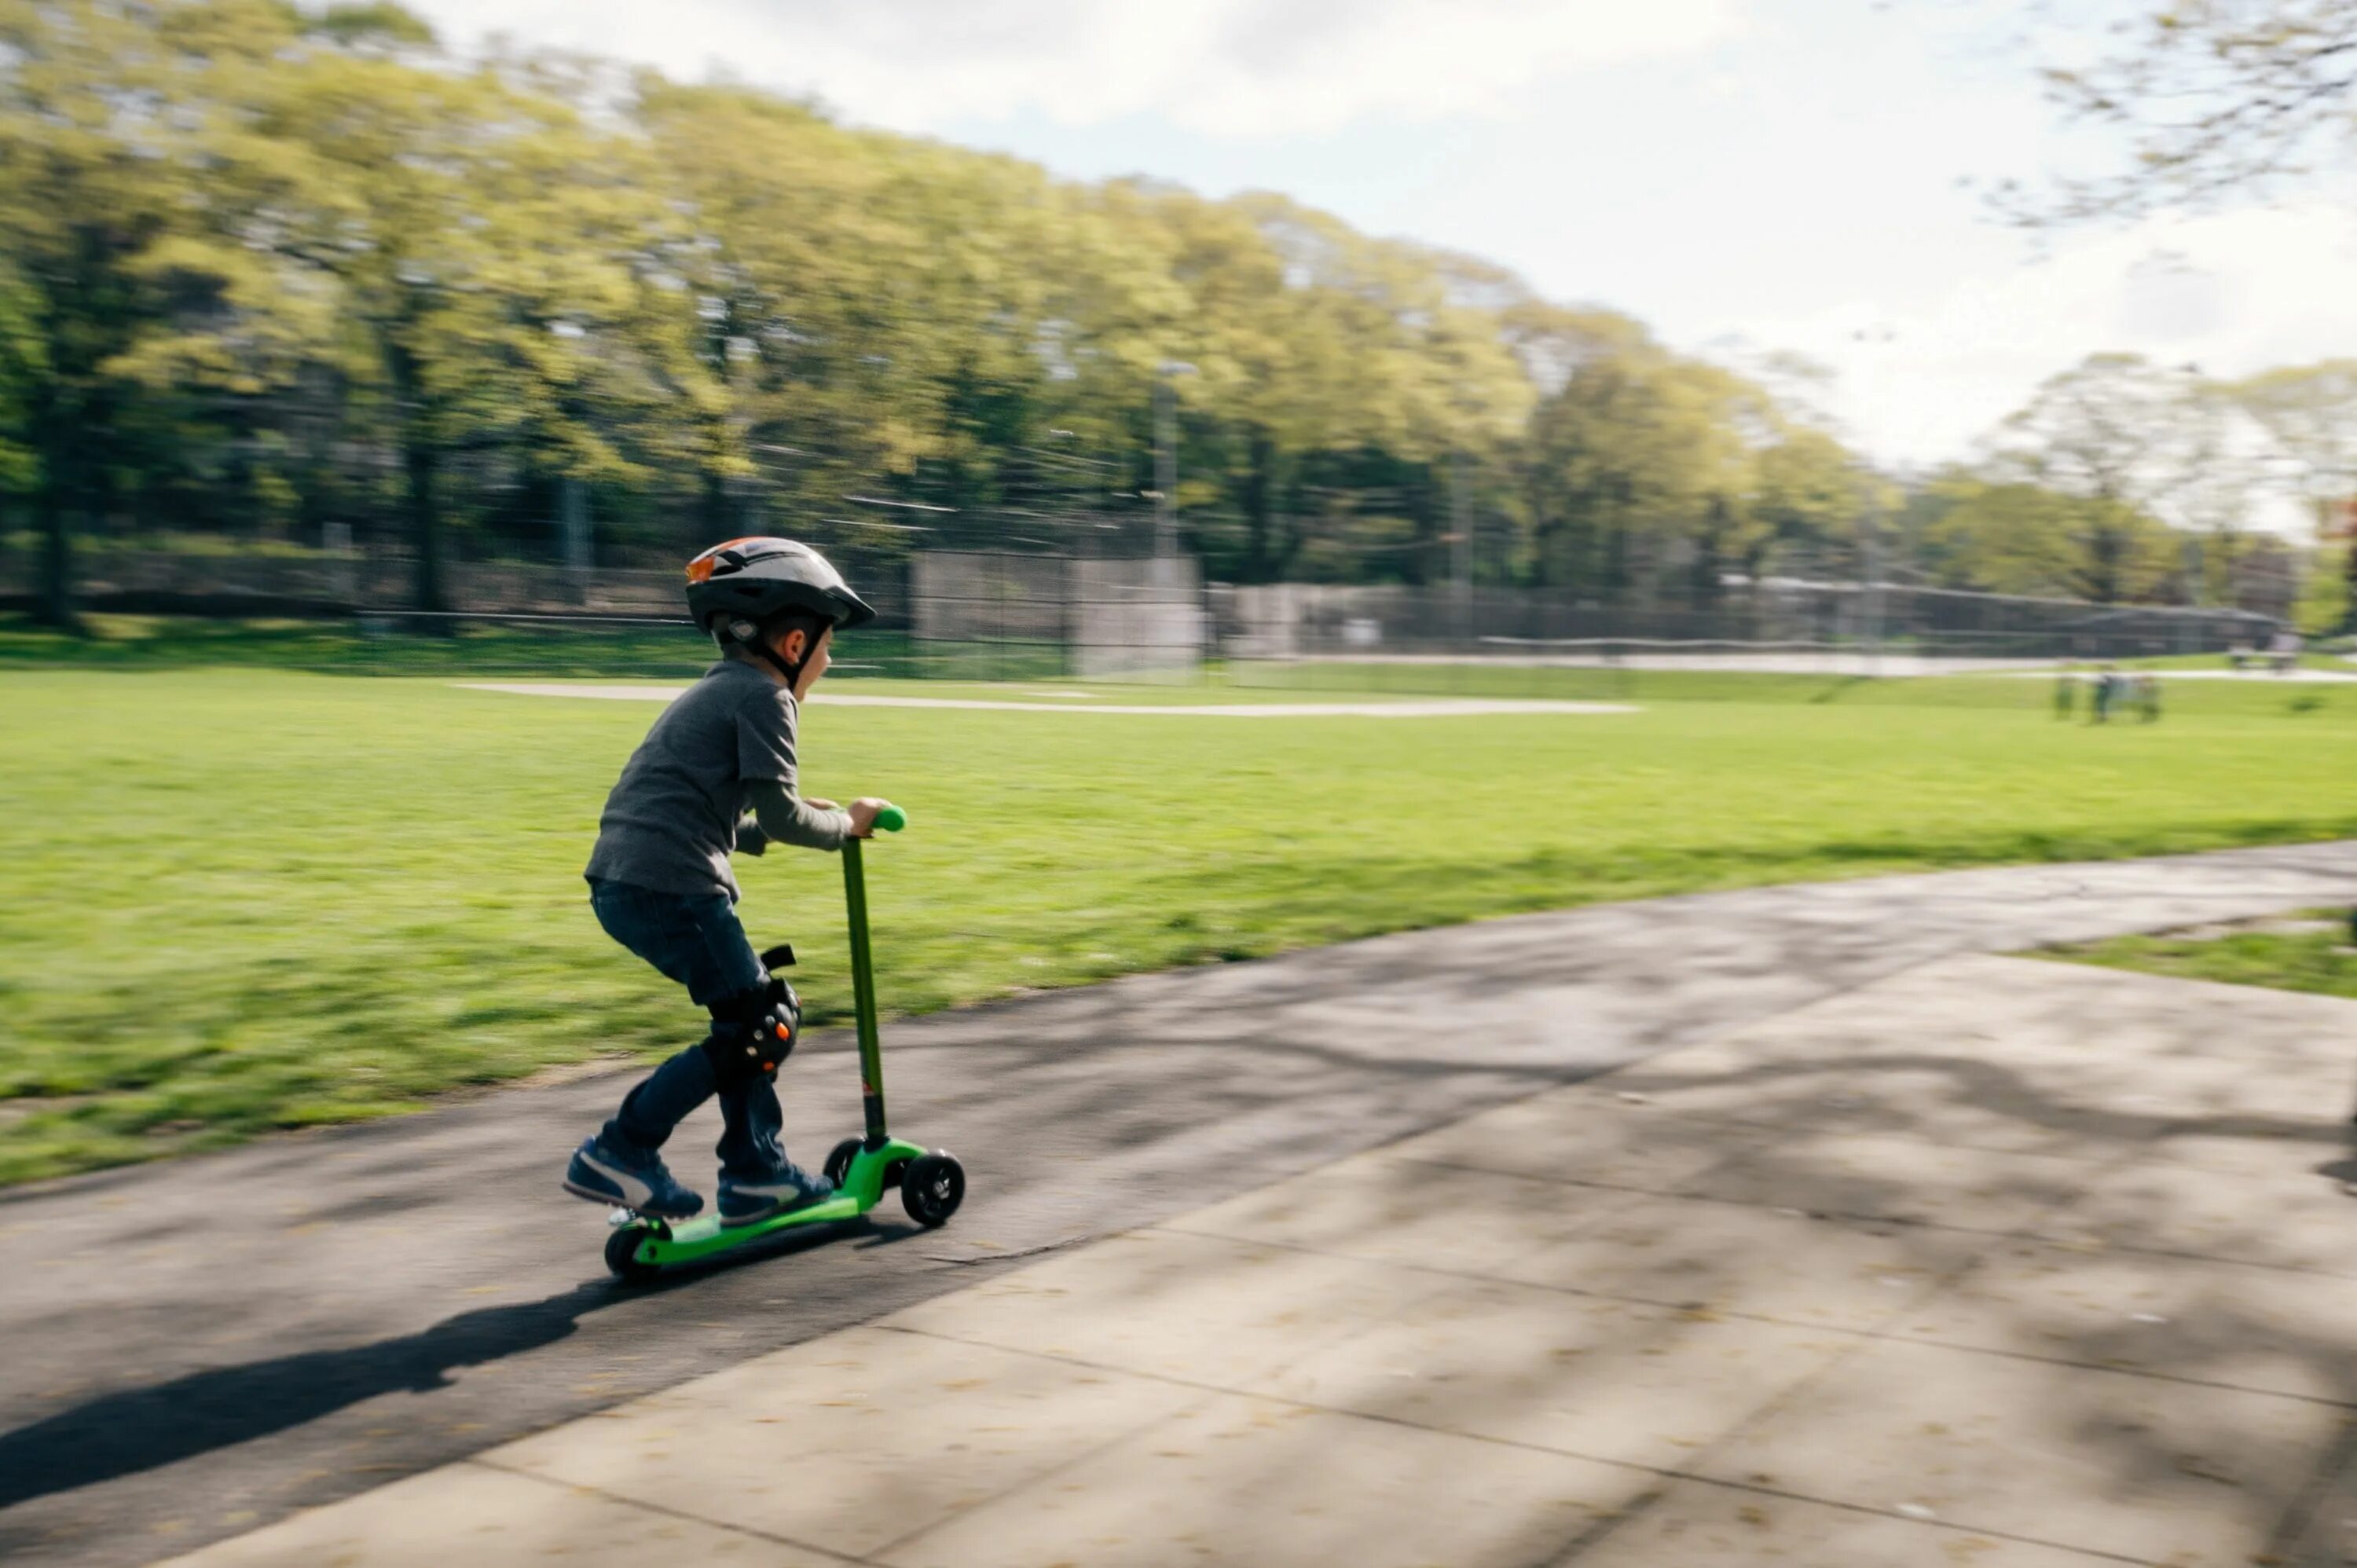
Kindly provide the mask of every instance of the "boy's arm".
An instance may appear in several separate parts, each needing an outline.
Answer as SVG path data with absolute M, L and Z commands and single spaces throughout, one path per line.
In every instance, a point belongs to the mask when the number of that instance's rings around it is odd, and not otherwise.
M 763 854 L 770 841 L 769 835 L 764 832 L 755 813 L 748 811 L 740 817 L 736 826 L 733 848 L 735 853 L 758 856 Z
M 791 779 L 781 780 L 748 780 L 747 790 L 754 808 L 751 822 L 739 824 L 738 845 L 743 847 L 748 824 L 765 843 L 774 842 L 829 851 L 839 850 L 852 828 L 851 816 L 841 810 L 823 810 L 797 797 Z
M 853 828 L 851 816 L 839 810 L 823 810 L 798 797 L 795 725 L 799 714 L 792 699 L 781 690 L 758 697 L 738 712 L 737 762 L 746 799 L 752 809 L 753 825 L 764 843 L 780 843 L 829 851 L 838 850 Z M 737 840 L 741 846 L 747 835 L 740 821 Z

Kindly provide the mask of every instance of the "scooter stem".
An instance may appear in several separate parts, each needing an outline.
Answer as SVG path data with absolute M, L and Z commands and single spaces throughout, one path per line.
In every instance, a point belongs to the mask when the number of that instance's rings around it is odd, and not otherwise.
M 888 1138 L 881 1075 L 880 1048 L 867 916 L 861 840 L 846 838 L 842 850 L 866 1143 L 870 1149 L 880 1147 Z M 894 806 L 878 814 L 876 827 L 897 832 L 907 822 L 906 814 Z

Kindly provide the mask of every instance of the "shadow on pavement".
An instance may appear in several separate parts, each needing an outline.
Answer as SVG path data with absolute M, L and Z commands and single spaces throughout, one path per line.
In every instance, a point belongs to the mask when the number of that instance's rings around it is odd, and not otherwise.
M 424 1392 L 446 1385 L 453 1369 L 495 1362 L 568 1338 L 587 1314 L 684 1287 L 714 1273 L 851 1238 L 861 1247 L 885 1247 L 928 1233 L 912 1226 L 855 1222 L 799 1233 L 787 1233 L 673 1271 L 648 1284 L 627 1286 L 607 1279 L 588 1282 L 538 1301 L 483 1308 L 451 1316 L 413 1335 L 196 1372 L 153 1386 L 115 1391 L 0 1435 L 0 1510 L 43 1497 L 159 1467 L 303 1425 L 325 1415 L 390 1392 Z
M 484 1308 L 447 1318 L 417 1334 L 371 1343 L 201 1371 L 161 1384 L 109 1394 L 0 1435 L 0 1508 L 159 1466 L 282 1431 L 382 1394 L 441 1387 L 454 1369 L 496 1361 L 569 1337 L 581 1316 L 617 1303 L 632 1294 L 600 1280 L 539 1301 Z

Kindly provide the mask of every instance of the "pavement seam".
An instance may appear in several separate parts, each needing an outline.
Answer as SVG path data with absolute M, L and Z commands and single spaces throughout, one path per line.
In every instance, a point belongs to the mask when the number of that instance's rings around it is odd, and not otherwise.
M 2271 1530 L 2266 1543 L 2253 1558 L 2254 1563 L 2269 1563 L 2278 1562 L 2306 1535 L 2333 1480 L 2357 1463 L 2357 1421 L 2345 1424 L 2341 1434 L 2321 1455 Z
M 1845 1220 L 1855 1223 L 1884 1223 L 1960 1235 L 2012 1236 L 2015 1232 L 1864 1210 L 1814 1209 L 1767 1203 L 1689 1189 L 1663 1189 L 1566 1176 L 1540 1176 L 1444 1160 L 1398 1156 L 1410 1162 L 1473 1174 L 1512 1176 L 1568 1187 L 1592 1188 L 1644 1197 L 1753 1209 L 1813 1219 Z M 1727 1162 L 1749 1156 L 1749 1150 L 1727 1156 Z M 1719 1167 L 1712 1165 L 1696 1173 L 1699 1177 Z M 1925 1144 L 1928 1148 L 1953 1148 L 1957 1145 Z M 1962 1150 L 1970 1153 L 2005 1153 L 2008 1151 Z M 1161 1228 L 1178 1229 L 1166 1220 Z
M 1922 1520 L 1900 1512 L 1749 1482 L 1732 1481 L 1690 1471 L 1411 1421 L 1394 1416 L 1321 1403 L 1313 1400 L 1254 1391 L 1169 1374 L 1115 1366 L 1062 1353 L 1017 1348 L 908 1326 L 877 1323 L 876 1328 L 961 1346 L 975 1347 L 1098 1372 L 1160 1382 L 1213 1395 L 1294 1407 L 1320 1414 L 1591 1464 L 1674 1481 L 1691 1482 L 2050 1548 L 2110 1562 L 2143 1564 L 2150 1560 L 1946 1520 Z M 1744 1430 L 1848 1358 L 1846 1353 L 1774 1397 L 1727 1435 Z M 1643 1509 L 1654 1493 L 1609 1519 L 1598 1520 L 1598 1541 Z M 1174 1411 L 1150 1422 L 1098 1450 L 1103 1452 L 1183 1412 Z M 1068 1466 L 1061 1466 L 1006 1489 L 999 1497 L 1013 1496 Z M 1536 1561 L 1534 1566 L 1570 1562 L 1559 1548 L 1555 1554 Z M 927 1532 L 944 1520 L 891 1543 L 895 1547 Z M 1591 1526 L 1579 1538 L 1584 1552 L 1598 1526 Z M 877 1557 L 892 1548 L 878 1548 Z
M 863 1561 L 881 1562 L 890 1553 L 962 1519 L 975 1510 L 1023 1492 L 1112 1451 L 1158 1426 L 1184 1417 L 1201 1408 L 1203 1402 L 1196 1402 L 1157 1414 L 1036 1474 L 1023 1477 L 990 1496 L 952 1508 L 943 1515 L 878 1545 Z M 981 1345 L 980 1341 L 958 1340 L 913 1329 L 895 1328 L 890 1330 L 965 1346 Z M 1104 1368 L 1087 1363 L 1069 1363 L 1088 1366 L 1092 1371 L 1119 1372 L 1117 1369 Z M 1235 1391 L 1211 1389 L 1206 1391 L 1231 1396 Z
M 1999 1231 L 1900 1216 L 1857 1211 L 1803 1209 L 1696 1192 L 1632 1187 L 1597 1180 L 1502 1171 L 1455 1162 L 1401 1155 L 1405 1161 L 1469 1173 L 1500 1176 L 1655 1197 L 1754 1208 L 1806 1218 L 1860 1223 L 1889 1224 L 1959 1235 L 1986 1236 L 2029 1241 L 2064 1250 L 2153 1257 L 2340 1281 L 2357 1279 L 2355 1274 L 2309 1265 L 2236 1258 L 2132 1242 L 2104 1242 L 2091 1247 L 2057 1233 L 2020 1228 Z M 1955 1148 L 1971 1153 L 2001 1154 L 2012 1152 L 1929 1143 L 1930 1147 Z M 1166 1219 L 1149 1228 L 1183 1230 L 1182 1227 Z M 2133 1152 L 2119 1164 L 2133 1163 L 2143 1155 Z M 2090 1160 L 2084 1163 L 2117 1168 L 2103 1160 Z
M 1763 1485 L 1674 1471 L 1656 1472 L 1675 1481 L 1816 1506 L 1872 1518 L 1890 1520 L 1922 1528 L 2021 1543 L 2097 1561 L 2150 1568 L 2155 1560 L 2057 1542 L 2045 1539 L 1933 1518 L 1924 1519 L 1889 1509 L 1790 1491 Z M 1599 1520 L 1555 1554 L 1534 1561 L 1530 1568 L 1564 1568 L 1626 1526 L 1631 1517 L 1649 1509 L 1661 1494 L 1655 1492 L 1639 1500 L 1632 1508 Z
M 1874 1341 L 1939 1348 L 1956 1352 L 2247 1394 L 2357 1412 L 2357 1399 L 2339 1399 L 2169 1372 L 1900 1333 L 1884 1327 L 1858 1328 L 1667 1298 L 1627 1294 L 1397 1259 L 1371 1259 L 1290 1242 L 1154 1225 L 1140 1231 L 1165 1230 L 1196 1238 L 1232 1241 L 1349 1262 L 1394 1268 L 1475 1283 L 1494 1284 L 1688 1314 L 1705 1313 L 1707 1318 L 1755 1323 L 1814 1333 L 1835 1334 Z M 1895 1318 L 1920 1310 L 1985 1260 L 1975 1257 L 1953 1273 L 1926 1283 L 1921 1294 L 1900 1303 L 1889 1316 Z M 2040 1238 L 1977 1231 L 1953 1231 L 1957 1234 L 1997 1240 L 2022 1240 L 2052 1246 Z M 2206 1258 L 2188 1259 L 2228 1268 L 2266 1267 Z M 1843 1224 L 1843 1217 L 1830 1217 L 1826 1222 Z M 1878 1220 L 1881 1223 L 1909 1225 L 1916 1222 Z M 1355 1335 L 1330 1343 L 1340 1344 L 1361 1337 Z
M 1698 1463 L 1729 1447 L 1816 1390 L 1867 1350 L 1880 1337 L 1853 1332 L 1854 1343 L 1766 1400 L 1749 1415 L 1733 1423 L 1698 1456 Z M 1591 1526 L 1566 1546 L 1544 1568 L 1566 1568 L 1650 1509 L 1663 1495 L 1657 1492 L 1644 1498 L 1624 1515 Z M 2002 1240 L 2015 1238 L 1990 1234 L 1987 1245 L 1927 1285 L 1913 1301 L 1898 1305 L 1881 1321 L 1888 1323 L 1938 1300 L 1985 1262 L 1987 1252 Z M 2036 1218 L 2043 1218 L 2072 1199 L 2068 1194 L 2052 1199 L 2037 1211 Z M 2082 1550 L 2064 1542 L 2007 1535 L 2038 1545 Z M 1908 1519 L 1895 1510 L 1861 1509 Z M 2106 1553 L 2121 1561 L 2138 1561 Z
M 587 1492 L 616 1505 L 767 1541 L 847 1564 L 867 1564 L 870 1559 L 847 1555 L 803 1541 L 753 1527 L 711 1518 L 673 1507 L 612 1492 L 601 1487 L 568 1481 L 497 1462 L 485 1455 L 475 1455 L 456 1462 L 462 1466 L 471 1466 L 571 1493 Z
M 1015 1250 L 967 1255 L 920 1253 L 916 1255 L 931 1262 L 963 1268 L 1023 1260 L 1067 1251 L 1099 1238 L 1077 1234 L 1048 1242 Z

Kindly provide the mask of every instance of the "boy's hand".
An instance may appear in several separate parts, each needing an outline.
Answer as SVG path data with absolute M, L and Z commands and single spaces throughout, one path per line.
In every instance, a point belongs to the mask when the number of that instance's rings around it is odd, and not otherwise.
M 848 809 L 851 822 L 850 836 L 863 839 L 873 837 L 875 819 L 890 802 L 876 798 L 860 798 L 852 802 Z

